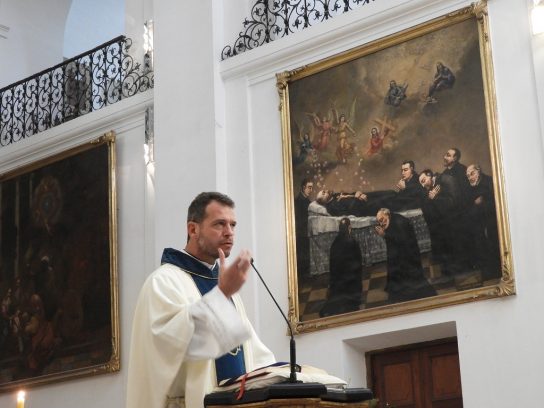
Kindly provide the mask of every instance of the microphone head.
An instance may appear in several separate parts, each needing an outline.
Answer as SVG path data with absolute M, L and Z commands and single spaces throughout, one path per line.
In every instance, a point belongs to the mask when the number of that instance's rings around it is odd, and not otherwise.
M 251 258 L 250 262 L 253 266 L 254 262 L 254 260 L 255 259 Z

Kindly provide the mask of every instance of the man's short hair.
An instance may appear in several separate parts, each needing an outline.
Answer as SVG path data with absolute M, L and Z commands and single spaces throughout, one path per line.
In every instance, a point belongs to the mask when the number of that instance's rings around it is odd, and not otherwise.
M 192 222 L 201 223 L 205 217 L 206 213 L 206 208 L 213 200 L 223 205 L 231 208 L 235 207 L 234 201 L 226 195 L 218 192 L 203 192 L 198 195 L 195 198 L 191 203 L 188 209 L 187 218 L 187 222 Z
M 317 194 L 315 199 L 317 203 L 323 205 L 327 204 L 327 202 L 325 198 L 325 195 L 326 191 L 324 190 L 320 190 Z
M 421 174 L 424 174 L 430 177 L 434 177 L 432 176 L 434 175 L 432 170 L 430 169 L 424 169 L 420 174 L 421 177 Z
M 406 160 L 402 162 L 401 165 L 409 164 L 409 166 L 410 166 L 412 170 L 415 170 L 415 165 L 414 161 L 410 160 Z
M 457 161 L 459 161 L 461 157 L 461 152 L 458 148 L 454 147 L 451 147 L 450 150 L 453 150 L 455 153 L 455 157 Z
M 303 188 L 309 183 L 314 181 L 310 178 L 304 178 L 301 183 L 301 189 L 305 189 Z
M 381 213 L 389 217 L 391 216 L 391 212 L 390 209 L 386 208 L 381 208 L 377 211 L 377 215 Z

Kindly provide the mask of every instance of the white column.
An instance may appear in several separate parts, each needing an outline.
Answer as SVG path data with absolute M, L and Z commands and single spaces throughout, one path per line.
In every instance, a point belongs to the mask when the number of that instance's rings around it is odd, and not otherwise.
M 186 239 L 185 217 L 188 204 L 199 192 L 216 189 L 216 164 L 214 92 L 214 62 L 217 58 L 213 50 L 212 0 L 181 2 L 177 0 L 161 0 L 154 3 L 155 26 L 155 173 L 156 220 L 155 227 L 157 265 L 163 248 L 167 246 L 178 248 L 184 247 Z

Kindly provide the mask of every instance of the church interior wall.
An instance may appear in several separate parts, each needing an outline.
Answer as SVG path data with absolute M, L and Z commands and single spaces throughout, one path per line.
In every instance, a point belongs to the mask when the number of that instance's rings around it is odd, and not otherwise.
M 56 0 L 52 2 L 35 2 L 30 0 L 14 1 L 4 1 L 0 5 L 0 25 L 7 27 L 5 35 L 9 40 L 0 39 L 0 48 L 2 55 L 9 56 L 0 63 L 0 88 L 41 71 L 62 62 L 64 30 L 65 22 L 69 11 L 71 0 Z
M 72 121 L 6 147 L 0 148 L 0 173 L 5 173 L 19 167 L 64 151 L 97 138 L 112 130 L 116 133 L 116 180 L 118 244 L 117 253 L 119 288 L 119 311 L 121 372 L 88 377 L 27 389 L 27 407 L 63 407 L 76 406 L 88 408 L 100 406 L 120 407 L 124 405 L 127 366 L 133 310 L 139 290 L 150 270 L 156 266 L 149 249 L 153 249 L 152 234 L 148 233 L 151 215 L 148 209 L 153 198 L 152 179 L 152 169 L 145 164 L 144 157 L 145 109 L 153 104 L 153 91 L 148 91 Z M 0 393 L 0 407 L 15 407 L 16 392 Z
M 535 73 L 543 72 L 541 63 L 536 57 L 533 65 L 533 39 L 530 33 L 527 2 L 494 0 L 488 3 L 497 103 L 497 115 L 518 295 L 512 297 L 465 304 L 297 335 L 298 362 L 322 367 L 335 374 L 351 379 L 352 386 L 366 385 L 366 375 L 354 375 L 365 372 L 364 355 L 372 347 L 381 348 L 453 336 L 458 337 L 464 402 L 466 407 L 505 406 L 523 401 L 528 404 L 543 400 L 536 390 L 542 378 L 537 367 L 544 357 L 536 344 L 544 337 L 543 329 L 534 318 L 542 303 L 540 292 L 544 283 L 540 272 L 544 261 L 539 255 L 542 244 L 542 210 L 539 203 L 544 192 L 543 186 L 529 181 L 539 179 L 542 173 L 542 148 L 537 87 L 535 83 Z M 228 173 L 228 192 L 235 196 L 251 191 L 254 252 L 257 263 L 284 310 L 288 308 L 287 258 L 280 120 L 274 74 L 312 62 L 471 4 L 466 1 L 413 1 L 399 4 L 389 9 L 378 6 L 343 16 L 223 62 L 221 68 L 226 90 L 226 132 L 230 144 L 239 145 L 249 140 L 249 158 L 233 147 L 225 153 L 236 158 Z M 257 279 L 253 279 L 245 292 L 254 291 L 246 299 L 253 309 L 259 332 L 282 361 L 288 359 L 288 339 L 285 335 L 285 326 Z M 523 380 L 519 382 L 511 376 L 511 372 L 535 372 L 530 388 Z M 533 198 L 528 201 L 524 191 L 532 184 L 535 189 Z M 251 174 L 240 174 L 238 168 L 251 166 Z M 247 112 L 247 125 L 238 114 L 240 108 Z M 508 395 L 497 393 L 497 389 L 515 389 Z M 511 31 L 512 20 L 520 29 Z M 449 327 L 443 332 L 435 327 Z
M 121 328 L 121 372 L 48 385 L 29 390 L 29 407 L 49 406 L 89 408 L 99 406 L 123 407 L 133 307 L 142 282 L 156 265 L 164 246 L 183 247 L 185 240 L 185 208 L 199 191 L 216 189 L 226 192 L 237 202 L 238 234 L 235 252 L 246 247 L 253 250 L 256 265 L 284 310 L 288 309 L 287 255 L 280 115 L 274 74 L 330 56 L 470 4 L 463 0 L 425 0 L 377 1 L 358 10 L 225 61 L 218 61 L 221 48 L 232 40 L 251 1 L 241 0 L 228 7 L 232 0 L 188 2 L 168 0 L 153 3 L 127 0 L 126 11 L 135 15 L 152 8 L 155 25 L 155 89 L 36 136 L 26 141 L 23 147 L 0 148 L 1 173 L 7 170 L 15 153 L 46 141 L 32 152 L 38 157 L 64 144 L 113 128 L 117 130 L 119 261 Z M 373 350 L 454 336 L 458 338 L 464 406 L 469 408 L 543 405 L 541 392 L 544 332 L 538 312 L 543 309 L 544 264 L 542 203 L 544 199 L 542 130 L 544 98 L 544 39 L 530 36 L 527 0 L 488 0 L 499 129 L 517 292 L 516 296 L 469 303 L 297 335 L 298 362 L 318 366 L 349 381 L 351 386 L 366 386 L 365 353 Z M 289 357 L 285 324 L 256 276 L 251 276 L 242 292 L 249 315 L 257 331 L 281 361 Z M 153 102 L 155 109 L 155 165 L 146 168 L 143 159 L 143 108 Z M 0 394 L 0 406 L 15 406 L 14 394 Z M 17 79 L 8 80 L 0 70 L 0 81 L 10 83 Z M 5 0 L 0 3 L 0 24 L 4 24 L 2 13 Z

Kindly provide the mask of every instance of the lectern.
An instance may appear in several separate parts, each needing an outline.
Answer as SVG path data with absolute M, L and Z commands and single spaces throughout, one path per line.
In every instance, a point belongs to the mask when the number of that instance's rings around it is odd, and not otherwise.
M 205 408 L 327 408 L 369 408 L 369 403 L 373 396 L 372 392 L 368 389 L 364 388 L 340 389 L 328 389 L 321 384 L 301 384 L 296 388 L 290 388 L 288 384 L 276 384 L 264 388 L 247 391 L 240 400 L 236 400 L 236 394 L 231 392 L 224 392 L 211 394 L 207 395 L 204 401 Z M 303 388 L 307 385 L 306 389 Z
M 228 405 L 231 408 L 343 408 L 369 408 L 369 400 L 356 402 L 340 402 L 328 401 L 317 398 L 280 398 L 278 399 L 270 399 L 265 401 L 233 405 Z M 206 408 L 226 408 L 227 405 L 209 405 Z

